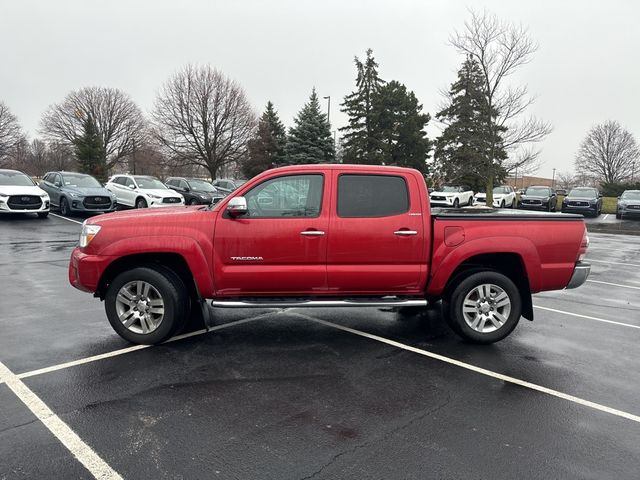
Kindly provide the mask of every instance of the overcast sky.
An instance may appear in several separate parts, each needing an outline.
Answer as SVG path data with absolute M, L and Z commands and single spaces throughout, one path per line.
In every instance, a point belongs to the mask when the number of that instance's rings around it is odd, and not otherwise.
M 432 117 L 441 101 L 440 91 L 452 83 L 462 59 L 448 43 L 448 37 L 468 19 L 467 7 L 484 8 L 509 22 L 524 23 L 540 46 L 532 61 L 510 80 L 513 85 L 526 84 L 537 99 L 530 112 L 554 125 L 554 132 L 541 144 L 543 165 L 538 173 L 550 177 L 553 169 L 572 171 L 577 146 L 591 126 L 609 119 L 617 120 L 638 138 L 640 134 L 640 60 L 640 1 L 551 1 L 547 0 L 466 2 L 446 0 L 393 1 L 229 0 L 224 2 L 209 0 L 142 1 L 130 0 L 3 0 L 0 6 L 0 97 L 18 117 L 31 138 L 36 137 L 41 114 L 50 104 L 60 102 L 69 91 L 90 85 L 116 87 L 128 92 L 146 113 L 152 108 L 156 91 L 171 73 L 188 62 L 209 63 L 241 83 L 259 114 L 268 100 L 273 101 L 287 127 L 315 85 L 320 96 L 331 95 L 331 119 L 334 129 L 347 122 L 338 105 L 355 86 L 354 54 L 363 57 L 367 48 L 373 48 L 383 80 L 398 80 L 414 91 Z M 428 133 L 434 137 L 440 129 L 433 121 Z

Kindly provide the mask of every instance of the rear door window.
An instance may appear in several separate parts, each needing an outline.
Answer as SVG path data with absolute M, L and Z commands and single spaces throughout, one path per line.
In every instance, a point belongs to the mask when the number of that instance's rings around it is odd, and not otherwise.
M 408 212 L 409 208 L 409 194 L 406 181 L 403 177 L 392 175 L 369 175 L 341 174 L 338 181 L 337 215 L 346 218 L 381 217 L 397 215 Z

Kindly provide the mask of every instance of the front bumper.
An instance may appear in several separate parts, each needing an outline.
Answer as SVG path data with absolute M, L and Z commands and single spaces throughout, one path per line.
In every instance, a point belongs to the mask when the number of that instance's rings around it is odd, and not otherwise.
M 617 212 L 618 214 L 624 216 L 622 217 L 640 216 L 640 209 L 626 207 L 624 208 L 618 208 Z
M 163 203 L 161 198 L 160 200 L 150 199 L 148 203 L 148 208 L 154 208 L 175 207 L 181 206 L 185 205 L 183 200 L 177 203 Z
M 84 254 L 78 246 L 73 250 L 70 261 L 68 272 L 69 282 L 76 288 L 82 291 L 93 293 L 97 290 L 100 279 L 103 273 L 114 257 Z
M 92 208 L 85 206 L 82 198 L 78 199 L 72 199 L 69 203 L 69 207 L 71 211 L 78 212 L 104 213 L 112 212 L 116 210 L 116 200 L 112 199 L 111 203 L 107 206 L 104 207 Z
M 34 209 L 16 209 L 10 208 L 5 200 L 0 200 L 0 213 L 14 214 L 31 213 L 42 213 L 50 211 L 50 200 L 43 200 L 40 208 Z
M 590 272 L 591 264 L 584 262 L 577 262 L 572 276 L 566 289 L 574 289 L 584 284 L 589 276 Z
M 431 206 L 440 207 L 449 207 L 453 205 L 453 202 L 449 202 L 445 200 L 434 200 L 430 199 L 430 204 Z
M 582 212 L 593 213 L 593 214 L 597 213 L 598 208 L 597 204 L 586 206 L 574 206 L 566 204 L 562 206 L 562 212 L 580 213 Z
M 526 204 L 521 202 L 518 204 L 518 208 L 521 209 L 527 210 L 548 211 L 549 209 L 549 203 L 537 204 Z

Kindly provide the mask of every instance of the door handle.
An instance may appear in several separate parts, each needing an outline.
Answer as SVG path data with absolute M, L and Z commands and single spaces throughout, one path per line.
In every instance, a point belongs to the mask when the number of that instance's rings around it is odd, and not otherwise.
M 413 230 L 399 230 L 394 232 L 395 235 L 404 236 L 408 236 L 417 235 L 418 232 Z
M 324 231 L 312 230 L 308 230 L 300 232 L 301 235 L 308 236 L 321 236 L 325 235 L 325 232 Z

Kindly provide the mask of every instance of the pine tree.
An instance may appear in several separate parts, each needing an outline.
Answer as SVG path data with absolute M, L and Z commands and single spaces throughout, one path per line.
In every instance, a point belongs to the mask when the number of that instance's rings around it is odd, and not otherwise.
M 368 48 L 364 63 L 355 56 L 355 63 L 357 72 L 356 83 L 356 91 L 345 96 L 341 111 L 349 115 L 349 124 L 339 130 L 345 132 L 342 138 L 343 156 L 344 163 L 374 164 L 382 164 L 381 148 L 379 134 L 374 119 L 376 115 L 374 109 L 374 98 L 384 82 L 378 75 L 377 69 L 378 65 L 374 59 L 372 50 Z
M 285 163 L 286 132 L 284 126 L 280 120 L 272 102 L 269 101 L 264 112 L 259 120 L 257 130 L 254 137 L 248 143 L 248 157 L 243 163 L 241 167 L 243 173 L 246 178 L 250 178 L 268 169 L 281 165 Z
M 424 130 L 430 120 L 430 115 L 422 112 L 422 106 L 412 91 L 408 91 L 404 85 L 396 81 L 392 81 L 380 87 L 374 96 L 372 104 L 374 113 L 373 120 L 380 142 L 382 162 L 387 165 L 393 165 L 414 168 L 426 174 L 428 170 L 427 161 L 431 148 L 431 144 Z
M 73 141 L 75 153 L 78 161 L 79 172 L 86 173 L 95 176 L 98 180 L 105 181 L 107 176 L 106 155 L 102 140 L 92 116 L 88 115 L 83 124 L 83 134 Z
M 492 189 L 494 184 L 504 178 L 506 172 L 501 166 L 503 160 L 508 157 L 502 145 L 501 136 L 506 129 L 497 127 L 494 122 L 493 129 L 489 124 L 489 119 L 495 119 L 497 112 L 489 110 L 484 91 L 484 79 L 479 66 L 475 60 L 469 57 L 465 61 L 458 73 L 458 79 L 450 87 L 449 96 L 451 100 L 448 106 L 436 114 L 436 118 L 448 125 L 437 140 L 434 157 L 436 170 L 446 181 L 470 185 L 475 189 Z M 498 147 L 493 153 L 494 161 L 491 161 L 493 139 Z
M 295 126 L 290 128 L 286 148 L 286 163 L 291 164 L 329 163 L 335 160 L 335 147 L 326 115 L 321 112 L 318 97 L 314 88 L 307 103 L 303 107 L 294 120 Z

